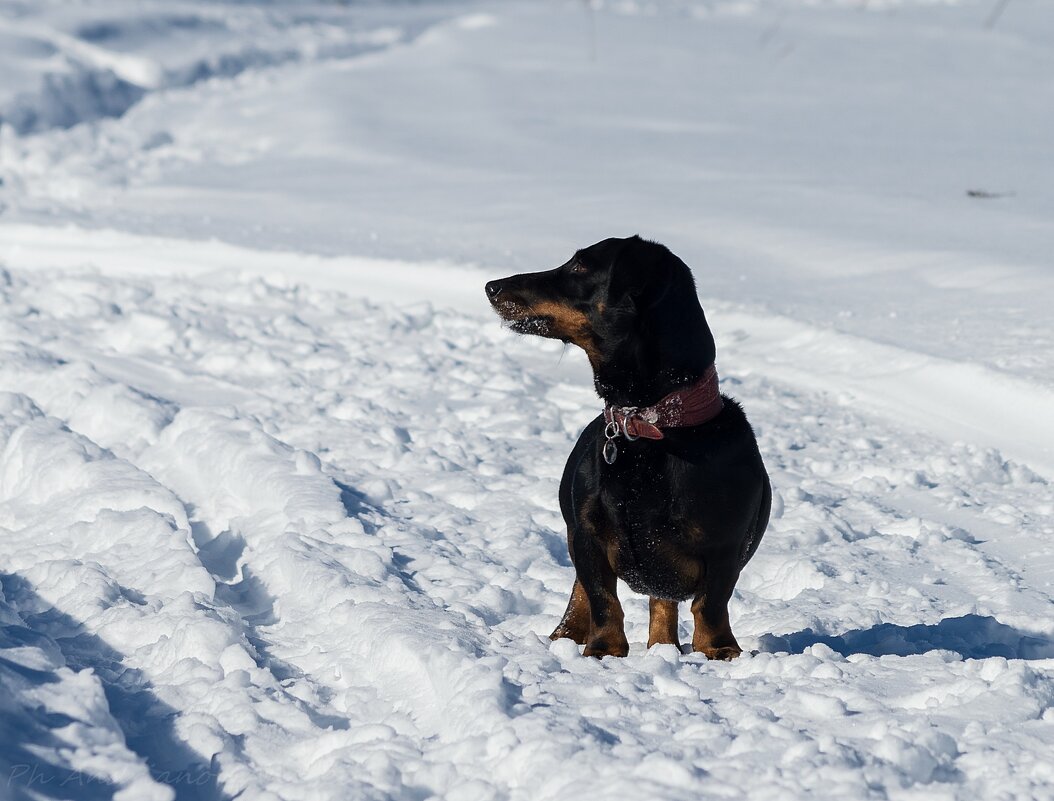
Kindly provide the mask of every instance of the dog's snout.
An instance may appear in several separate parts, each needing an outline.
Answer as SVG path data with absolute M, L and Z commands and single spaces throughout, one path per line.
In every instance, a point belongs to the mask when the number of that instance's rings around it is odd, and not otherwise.
M 495 280 L 487 283 L 485 289 L 487 296 L 491 302 L 496 301 L 502 291 L 502 280 Z

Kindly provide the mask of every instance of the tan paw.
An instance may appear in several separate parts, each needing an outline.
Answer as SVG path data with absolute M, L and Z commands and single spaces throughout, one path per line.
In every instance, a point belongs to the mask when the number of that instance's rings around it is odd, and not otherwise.
M 738 647 L 720 647 L 716 648 L 701 648 L 696 650 L 704 654 L 708 660 L 714 660 L 729 661 L 741 655 L 742 649 Z
M 587 638 L 585 634 L 581 632 L 577 632 L 566 626 L 560 625 L 549 635 L 549 639 L 554 641 L 559 639 L 566 638 L 571 639 L 579 645 L 585 644 Z
M 605 638 L 595 638 L 589 642 L 582 655 L 600 658 L 604 656 L 610 656 L 623 657 L 627 655 L 629 651 L 628 642 L 623 638 L 619 640 L 613 638 L 609 639 Z

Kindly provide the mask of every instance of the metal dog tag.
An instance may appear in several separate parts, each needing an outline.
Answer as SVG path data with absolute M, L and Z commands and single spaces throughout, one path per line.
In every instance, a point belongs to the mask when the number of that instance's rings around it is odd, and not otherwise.
M 606 439 L 602 451 L 603 458 L 608 465 L 612 465 L 616 460 L 618 453 L 618 449 L 615 440 L 619 435 L 621 431 L 619 424 L 614 419 L 606 424 L 603 432 Z

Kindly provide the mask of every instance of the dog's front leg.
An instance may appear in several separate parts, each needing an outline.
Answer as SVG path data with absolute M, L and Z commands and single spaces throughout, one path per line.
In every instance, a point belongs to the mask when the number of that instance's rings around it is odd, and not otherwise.
M 649 597 L 649 648 L 656 644 L 671 644 L 679 648 L 678 625 L 678 602 L 654 597 Z
M 585 656 L 627 656 L 629 649 L 624 630 L 624 614 L 617 595 L 617 577 L 607 557 L 593 536 L 580 528 L 572 537 L 573 559 L 578 579 L 588 599 L 591 623 L 587 644 L 583 652 Z

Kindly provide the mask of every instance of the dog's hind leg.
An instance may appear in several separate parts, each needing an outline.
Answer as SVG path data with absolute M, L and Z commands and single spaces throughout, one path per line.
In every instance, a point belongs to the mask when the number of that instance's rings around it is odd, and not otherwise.
M 648 644 L 649 648 L 656 644 L 672 644 L 679 648 L 678 629 L 678 603 L 671 600 L 649 597 L 649 637 Z
M 708 562 L 706 582 L 703 592 L 697 595 L 692 604 L 695 627 L 693 638 L 693 651 L 704 653 L 708 659 L 729 660 L 739 656 L 743 652 L 731 631 L 727 606 L 739 574 L 737 560 L 733 558 L 717 562 Z
M 585 644 L 589 636 L 591 621 L 589 601 L 581 582 L 576 577 L 566 610 L 559 624 L 550 636 L 551 641 L 563 638 L 569 638 L 580 644 Z
M 771 484 L 766 476 L 762 486 L 762 493 L 758 508 L 746 542 L 743 555 L 740 561 L 740 569 L 751 559 L 759 546 L 768 524 L 771 510 L 772 495 Z

